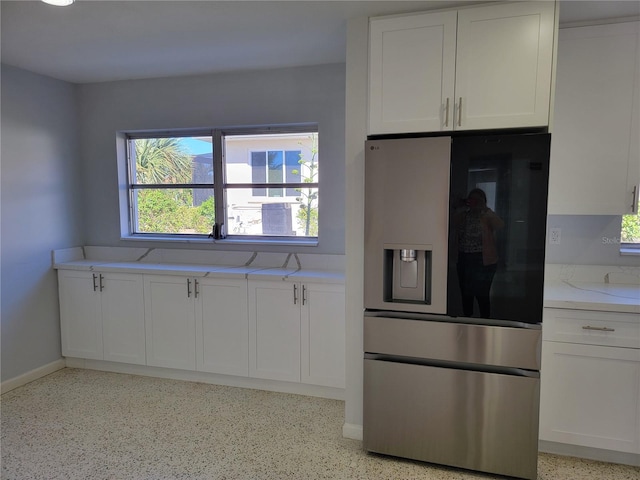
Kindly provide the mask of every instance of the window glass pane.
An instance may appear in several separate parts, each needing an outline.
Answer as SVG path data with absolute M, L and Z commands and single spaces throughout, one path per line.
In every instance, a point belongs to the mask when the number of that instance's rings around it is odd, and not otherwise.
M 134 190 L 134 198 L 136 205 L 137 218 L 135 224 L 134 233 L 200 234 L 209 234 L 215 221 L 214 206 L 214 190 L 201 188 L 183 189 L 162 189 L 149 188 Z
M 318 231 L 318 188 L 306 188 L 299 192 L 297 197 L 285 197 L 279 200 L 266 197 L 258 198 L 253 196 L 252 189 L 240 188 L 228 188 L 227 193 L 227 234 L 232 235 L 251 235 L 317 237 Z
M 268 183 L 282 183 L 284 178 L 283 171 L 283 151 L 268 151 Z M 269 188 L 268 193 L 269 197 L 282 197 L 283 193 L 283 188 Z
M 288 183 L 301 183 L 301 171 L 303 159 L 300 150 L 290 150 L 285 152 L 285 181 Z M 286 196 L 297 196 L 297 190 L 290 188 L 286 190 Z
M 622 220 L 621 235 L 620 242 L 622 243 L 640 246 L 640 214 L 631 214 L 627 215 L 623 215 Z M 639 198 L 636 212 L 640 212 L 640 200 Z
M 236 135 L 225 135 L 224 140 L 225 162 L 224 167 L 226 182 L 230 184 L 244 184 L 261 182 L 278 183 L 287 182 L 294 183 L 305 182 L 318 183 L 318 164 L 317 133 L 309 132 L 307 133 L 276 134 Z M 253 165 L 263 155 L 268 157 L 263 181 L 257 179 L 255 171 L 260 167 Z M 285 174 L 283 165 L 288 169 Z M 292 173 L 296 168 L 299 173 Z
M 212 143 L 211 137 L 166 137 L 158 138 L 130 139 L 131 164 L 135 166 L 132 170 L 132 184 L 174 184 L 197 183 L 213 183 L 213 166 Z
M 266 178 L 266 152 L 262 151 L 258 152 L 251 152 L 252 182 L 257 183 L 266 183 L 267 179 Z M 266 189 L 262 188 L 253 188 L 253 196 L 266 196 Z

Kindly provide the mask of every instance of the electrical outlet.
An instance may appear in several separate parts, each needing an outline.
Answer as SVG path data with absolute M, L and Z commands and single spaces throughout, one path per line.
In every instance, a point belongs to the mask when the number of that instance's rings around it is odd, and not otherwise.
M 561 229 L 559 228 L 551 228 L 549 232 L 549 243 L 552 244 L 557 245 L 561 244 Z

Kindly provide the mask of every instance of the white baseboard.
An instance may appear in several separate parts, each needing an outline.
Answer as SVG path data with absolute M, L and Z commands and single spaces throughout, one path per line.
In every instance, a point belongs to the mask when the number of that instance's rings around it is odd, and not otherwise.
M 350 424 L 346 423 L 343 426 L 343 437 L 356 440 L 363 440 L 363 425 Z
M 80 368 L 161 378 L 213 384 L 236 387 L 296 394 L 338 400 L 344 400 L 345 394 L 343 389 L 298 383 L 209 373 L 205 372 L 137 365 L 106 361 L 75 358 L 67 357 L 66 366 L 70 368 Z
M 17 377 L 4 381 L 0 385 L 0 392 L 3 394 L 54 372 L 61 369 L 65 368 L 66 364 L 64 359 L 62 358 L 55 361 L 27 372 Z
M 539 451 L 541 452 L 587 459 L 605 462 L 630 465 L 640 467 L 640 454 L 620 452 L 610 450 L 559 443 L 550 441 L 539 440 Z

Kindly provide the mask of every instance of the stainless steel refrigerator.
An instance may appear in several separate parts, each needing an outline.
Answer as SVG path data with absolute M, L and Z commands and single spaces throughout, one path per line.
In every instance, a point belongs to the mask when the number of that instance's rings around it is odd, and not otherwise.
M 537 474 L 541 333 L 550 134 L 469 135 L 413 138 L 371 139 L 366 142 L 365 179 L 364 420 L 363 446 L 368 451 L 533 480 Z

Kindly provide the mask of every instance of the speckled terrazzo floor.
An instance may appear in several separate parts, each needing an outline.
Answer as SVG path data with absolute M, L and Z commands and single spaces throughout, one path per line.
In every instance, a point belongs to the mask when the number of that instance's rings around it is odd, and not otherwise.
M 2 479 L 215 479 L 219 480 L 248 479 L 255 480 L 306 479 L 388 479 L 455 480 L 503 478 L 363 453 L 360 442 L 341 438 L 344 403 L 339 401 L 204 384 L 77 369 L 65 369 L 2 395 L 1 408 L 2 432 Z M 639 468 L 541 454 L 539 458 L 539 480 L 615 480 L 640 480 Z

